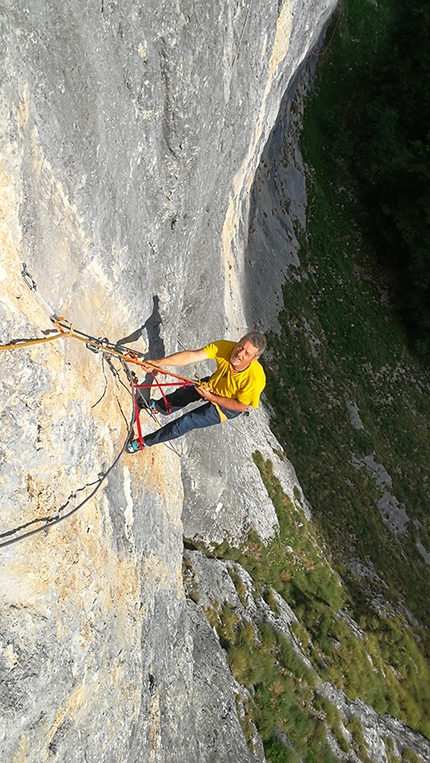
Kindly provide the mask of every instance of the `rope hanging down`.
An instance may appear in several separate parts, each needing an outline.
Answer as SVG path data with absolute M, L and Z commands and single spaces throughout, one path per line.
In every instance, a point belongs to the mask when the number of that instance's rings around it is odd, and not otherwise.
M 132 400 L 132 419 L 123 445 L 106 472 L 100 474 L 98 480 L 84 487 L 90 487 L 94 484 L 95 486 L 87 496 L 77 505 L 66 513 L 61 515 L 57 514 L 29 521 L 25 525 L 9 530 L 0 533 L 0 549 L 7 547 L 42 532 L 46 532 L 53 526 L 57 525 L 75 514 L 91 500 L 105 481 L 108 476 L 118 462 L 132 433 L 133 421 L 133 413 L 136 420 L 140 440 L 143 440 L 140 426 L 139 415 L 139 411 L 136 399 L 136 390 L 144 388 L 150 388 L 153 384 L 136 384 L 131 377 L 133 374 L 127 373 L 131 387 Z M 182 382 L 170 383 L 161 383 L 154 378 L 155 383 L 159 387 L 165 400 L 165 397 L 161 387 L 176 386 L 185 386 Z M 30 530 L 25 528 L 36 523 L 40 526 Z M 76 497 L 76 494 L 85 488 L 80 488 L 70 497 Z M 60 510 L 64 509 L 68 504 L 71 498 L 69 498 Z
M 344 4 L 342 0 L 338 13 L 338 17 L 331 36 L 329 41 L 325 48 L 321 52 L 317 53 L 312 50 L 311 49 L 310 54 L 318 58 L 323 56 L 327 51 L 330 47 L 334 39 L 338 26 L 340 22 L 341 16 L 344 10 Z
M 100 351 L 118 357 L 127 371 L 127 364 L 133 364 L 141 367 L 152 375 L 152 381 L 147 384 L 137 384 L 137 378 L 133 372 L 127 372 L 128 377 L 131 388 L 133 411 L 132 420 L 125 443 L 107 471 L 100 476 L 90 494 L 71 510 L 60 516 L 50 516 L 34 521 L 42 524 L 33 530 L 27 530 L 19 535 L 14 535 L 25 529 L 26 525 L 0 534 L 0 548 L 8 546 L 46 530 L 72 516 L 92 498 L 101 486 L 118 461 L 131 434 L 133 423 L 133 416 L 136 423 L 140 446 L 143 442 L 136 391 L 143 389 L 150 389 L 155 385 L 159 390 L 166 406 L 166 411 L 169 412 L 169 405 L 163 388 L 179 386 L 197 386 L 208 389 L 209 385 L 197 378 L 193 380 L 171 372 L 164 369 L 143 359 L 143 353 L 134 351 L 125 346 L 111 343 L 106 337 L 95 338 L 88 334 L 77 329 L 63 317 L 57 315 L 38 292 L 36 283 L 23 262 L 21 274 L 28 287 L 43 304 L 56 328 L 57 332 L 41 338 L 12 340 L 8 343 L 0 345 L 0 351 L 12 351 L 16 349 L 42 344 L 60 339 L 73 338 L 84 343 L 88 349 L 96 353 Z M 155 377 L 158 372 L 177 380 L 162 383 Z M 227 418 L 217 404 L 213 403 L 218 411 L 221 422 Z M 13 535 L 6 540 L 1 540 Z
M 101 475 L 95 485 L 94 489 L 76 506 L 65 514 L 58 516 L 50 516 L 36 521 L 42 522 L 41 526 L 23 533 L 14 537 L 4 541 L 0 541 L 0 549 L 16 543 L 24 539 L 35 535 L 39 533 L 48 531 L 52 526 L 57 525 L 70 517 L 81 509 L 84 505 L 90 501 L 102 485 L 119 460 L 124 450 L 130 434 L 130 431 L 120 451 L 105 473 Z M 0 539 L 14 534 L 25 528 L 21 527 L 1 533 L 0 534 Z

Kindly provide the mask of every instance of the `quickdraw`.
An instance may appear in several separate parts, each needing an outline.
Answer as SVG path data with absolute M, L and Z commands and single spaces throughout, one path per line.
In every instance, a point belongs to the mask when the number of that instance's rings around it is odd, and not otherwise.
M 33 346 L 71 337 L 84 343 L 88 349 L 96 353 L 102 351 L 118 357 L 122 362 L 130 383 L 133 400 L 133 407 L 140 447 L 143 443 L 143 439 L 139 417 L 139 408 L 136 397 L 136 390 L 150 388 L 155 384 L 159 390 L 167 407 L 168 403 L 164 390 L 165 387 L 183 386 L 193 385 L 208 388 L 208 384 L 197 379 L 193 380 L 165 370 L 144 360 L 142 353 L 121 345 L 111 343 L 107 337 L 96 338 L 77 329 L 63 317 L 57 315 L 37 290 L 37 285 L 23 262 L 21 274 L 28 287 L 42 303 L 47 311 L 51 320 L 55 326 L 56 332 L 44 332 L 50 336 L 31 339 L 15 339 L 6 344 L 0 345 L 0 351 L 12 351 L 19 348 Z M 100 475 L 95 487 L 85 499 L 64 515 L 47 517 L 34 521 L 43 522 L 42 526 L 27 531 L 20 535 L 0 542 L 0 548 L 5 547 L 41 532 L 46 531 L 52 526 L 64 521 L 79 510 L 94 496 L 118 461 L 126 446 L 127 441 L 132 432 L 132 423 L 126 441 L 118 454 L 106 472 Z M 142 368 L 153 376 L 150 384 L 138 384 L 136 376 L 133 371 L 129 370 L 127 364 L 134 364 Z M 0 539 L 13 535 L 17 532 L 25 529 L 27 525 L 0 534 Z M 157 372 L 169 376 L 176 380 L 163 383 L 156 378 Z M 221 420 L 222 414 L 219 410 Z
M 36 296 L 41 302 L 44 306 L 48 313 L 51 318 L 57 319 L 57 316 L 54 311 L 38 291 L 36 283 L 32 276 L 29 272 L 25 263 L 22 263 L 21 275 L 28 287 Z
M 75 328 L 66 318 L 57 315 L 40 294 L 35 281 L 24 263 L 22 263 L 21 275 L 29 288 L 39 299 L 44 305 L 58 332 L 38 339 L 13 340 L 7 344 L 0 345 L 0 350 L 4 351 L 51 342 L 61 338 L 72 338 L 85 343 L 87 348 L 96 353 L 102 351 L 115 356 L 126 363 L 137 365 L 153 375 L 153 381 L 149 384 L 136 384 L 131 373 L 129 378 L 133 397 L 133 403 L 138 433 L 141 440 L 140 426 L 136 396 L 136 389 L 150 388 L 155 384 L 160 392 L 168 410 L 169 405 L 163 390 L 164 387 L 180 386 L 198 386 L 206 389 L 210 388 L 207 382 L 203 382 L 197 378 L 193 380 L 163 369 L 156 365 L 144 360 L 143 353 L 133 350 L 129 347 L 112 343 L 107 337 L 96 338 Z M 161 383 L 156 378 L 157 373 L 163 374 L 176 380 L 176 382 Z M 221 421 L 226 420 L 226 416 L 217 404 L 213 403 L 217 409 Z
M 162 386 L 185 386 L 189 385 L 208 386 L 198 380 L 193 380 L 163 369 L 156 365 L 144 360 L 144 354 L 125 346 L 112 343 L 106 336 L 97 338 L 77 329 L 65 318 L 56 314 L 39 292 L 35 281 L 29 272 L 25 263 L 22 263 L 21 275 L 29 288 L 43 304 L 58 332 L 42 338 L 13 340 L 6 344 L 0 345 L 0 351 L 6 351 L 51 342 L 59 339 L 72 338 L 85 343 L 86 347 L 96 353 L 100 351 L 113 355 L 128 363 L 136 365 L 153 374 L 160 373 L 177 380 L 178 384 L 170 383 L 162 384 L 154 380 L 163 396 Z M 138 385 L 143 388 L 147 385 Z

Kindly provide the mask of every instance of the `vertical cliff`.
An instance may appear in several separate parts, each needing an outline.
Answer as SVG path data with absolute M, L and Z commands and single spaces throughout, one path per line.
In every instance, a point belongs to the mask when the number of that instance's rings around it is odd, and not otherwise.
M 215 336 L 237 337 L 254 317 L 246 307 L 244 260 L 251 182 L 284 93 L 333 8 L 334 0 L 187 2 L 35 2 L 5 1 L 1 9 L 0 169 L 1 227 L 0 301 L 2 341 L 47 336 L 52 327 L 47 310 L 21 278 L 21 263 L 25 261 L 47 303 L 79 329 L 117 341 L 133 336 L 138 350 L 200 346 Z M 130 399 L 121 363 L 93 353 L 71 338 L 1 353 L 1 542 L 0 557 L 1 760 L 7 763 L 57 761 L 250 761 L 263 756 L 258 743 L 250 753 L 239 725 L 235 696 L 238 690 L 223 661 L 216 640 L 202 613 L 185 602 L 181 573 L 184 499 L 186 534 L 213 539 L 241 537 L 253 525 L 268 538 L 277 519 L 250 455 L 255 448 L 277 448 L 262 413 L 238 428 L 189 438 L 175 453 L 161 446 L 136 458 L 120 455 L 130 416 Z M 286 490 L 293 491 L 295 476 L 278 466 Z M 65 520 L 45 530 L 53 518 Z

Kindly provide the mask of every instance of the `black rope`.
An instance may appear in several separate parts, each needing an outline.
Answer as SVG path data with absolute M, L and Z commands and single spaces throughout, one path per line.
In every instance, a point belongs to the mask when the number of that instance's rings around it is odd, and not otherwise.
M 105 366 L 105 355 L 103 355 L 102 358 L 102 368 L 105 381 L 105 384 L 103 392 L 99 399 L 91 406 L 91 409 L 93 409 L 101 402 L 105 395 L 107 391 L 108 384 L 108 380 L 106 375 Z
M 104 354 L 104 358 L 117 381 L 125 388 L 132 398 L 132 413 L 127 436 L 119 453 L 107 470 L 96 483 L 89 483 L 73 492 L 64 504 L 58 510 L 56 515 L 52 517 L 36 518 L 14 529 L 0 533 L 0 539 L 12 535 L 29 526 L 38 522 L 45 522 L 42 526 L 26 532 L 14 538 L 10 538 L 0 543 L 0 549 L 7 547 L 41 532 L 47 531 L 75 514 L 93 498 L 104 482 L 109 474 L 117 464 L 129 441 L 132 436 L 135 420 L 132 391 L 123 382 L 113 364 L 110 356 Z M 78 493 L 94 484 L 96 485 L 89 495 L 84 498 L 77 506 L 65 514 L 58 515 Z M 136 389 L 145 408 L 155 423 L 159 423 L 142 392 Z M 133 379 L 133 375 L 128 368 L 126 361 L 120 359 L 129 381 Z M 180 457 L 178 452 L 171 443 L 164 442 L 165 447 Z M 106 374 L 105 375 L 106 385 L 102 395 L 92 408 L 99 404 L 106 394 L 107 382 Z M 117 398 L 120 411 L 127 424 L 127 419 Z
M 96 486 L 92 492 L 79 504 L 66 514 L 47 521 L 47 523 L 43 526 L 27 532 L 19 536 L 0 543 L 0 549 L 8 546 L 35 535 L 40 532 L 49 530 L 52 526 L 57 525 L 77 512 L 94 496 L 118 462 L 125 448 L 131 433 L 131 428 L 127 435 L 127 437 L 120 451 L 110 466 L 97 482 Z M 17 528 L 17 530 L 9 531 L 7 533 L 3 533 L 3 537 L 14 532 L 22 528 Z M 22 526 L 23 528 L 32 522 Z M 47 520 L 39 520 L 43 521 Z
M 16 533 L 28 526 L 37 522 L 46 522 L 40 527 L 22 534 L 16 537 L 0 543 L 0 549 L 11 545 L 36 534 L 40 532 L 49 530 L 52 526 L 57 525 L 77 512 L 95 495 L 109 474 L 117 464 L 132 434 L 134 421 L 132 412 L 132 419 L 128 429 L 127 436 L 120 451 L 106 472 L 94 483 L 89 483 L 83 487 L 78 489 L 72 493 L 67 501 L 57 510 L 57 515 L 66 507 L 72 498 L 76 497 L 77 493 L 94 484 L 96 485 L 89 495 L 79 504 L 70 511 L 60 516 L 35 519 L 28 522 L 15 529 L 0 534 L 0 538 Z M 111 360 L 108 356 L 106 359 L 111 370 L 121 384 L 123 384 L 111 362 Z M 127 425 L 127 420 L 117 397 L 117 399 L 120 411 Z

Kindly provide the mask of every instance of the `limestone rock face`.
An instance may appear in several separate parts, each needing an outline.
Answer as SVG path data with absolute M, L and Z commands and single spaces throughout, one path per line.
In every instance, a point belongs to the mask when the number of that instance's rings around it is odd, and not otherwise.
M 244 256 L 249 218 L 249 191 L 283 95 L 335 5 L 335 0 L 218 2 L 65 2 L 6 0 L 0 10 L 2 73 L 0 85 L 0 296 L 1 342 L 51 335 L 50 311 L 63 316 L 80 330 L 116 341 L 136 340 L 135 348 L 156 355 L 185 347 L 199 347 L 217 337 L 237 338 L 255 318 L 248 300 Z M 197 667 L 211 631 L 184 594 L 182 578 L 182 533 L 212 540 L 242 538 L 251 525 L 268 538 L 277 520 L 252 460 L 252 450 L 277 449 L 263 411 L 242 420 L 238 427 L 197 434 L 171 451 L 161 446 L 133 457 L 121 453 L 132 411 L 125 373 L 118 360 L 93 353 L 71 337 L 0 353 L 1 437 L 0 476 L 2 494 L 0 565 L 0 759 L 6 763 L 151 761 L 252 761 L 263 753 L 250 753 L 230 702 L 235 687 L 226 687 L 226 703 L 219 702 L 223 672 L 220 645 L 213 644 L 212 672 L 218 680 L 205 682 Z M 275 464 L 286 490 L 298 489 L 293 469 Z M 26 263 L 48 308 L 21 278 L 22 261 Z M 55 518 L 65 520 L 44 529 Z

